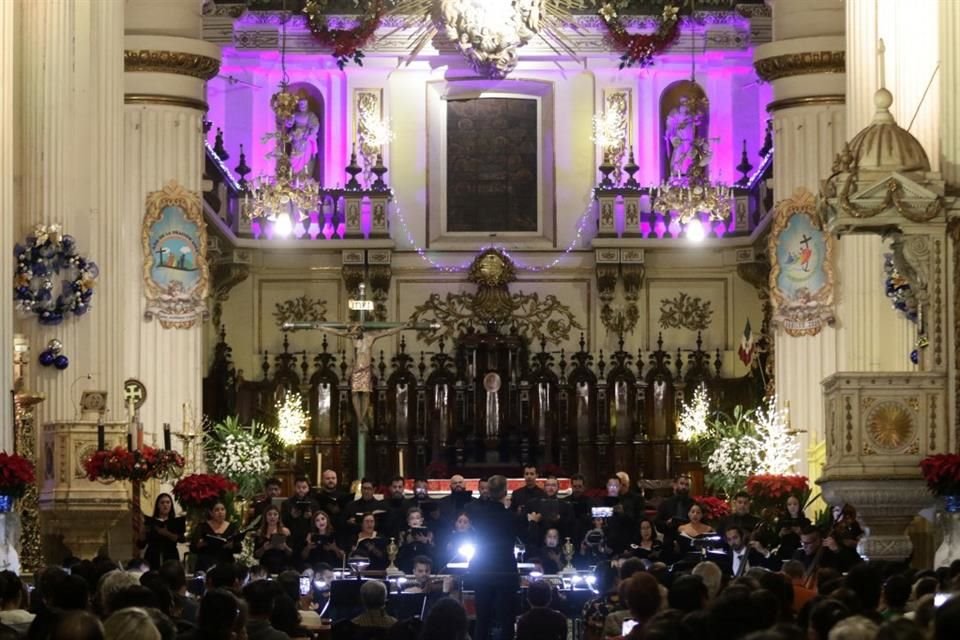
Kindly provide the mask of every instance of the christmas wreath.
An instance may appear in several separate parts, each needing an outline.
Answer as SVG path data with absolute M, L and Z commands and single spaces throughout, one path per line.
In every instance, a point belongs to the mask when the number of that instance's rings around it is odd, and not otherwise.
M 16 306 L 22 312 L 35 314 L 42 325 L 58 325 L 70 313 L 79 316 L 88 311 L 93 293 L 94 282 L 99 272 L 95 263 L 77 254 L 75 239 L 69 235 L 61 234 L 60 225 L 38 225 L 22 244 L 15 245 L 16 268 L 14 282 L 14 295 Z M 60 280 L 60 291 L 54 292 L 56 280 Z
M 131 451 L 119 446 L 111 450 L 97 451 L 82 463 L 87 478 L 92 481 L 103 480 L 136 480 L 143 481 L 155 478 L 163 480 L 179 475 L 184 466 L 184 459 L 180 453 L 170 450 L 158 450 L 146 445 L 138 450 Z
M 647 67 L 652 65 L 654 56 L 660 53 L 673 43 L 679 34 L 678 6 L 665 5 L 656 30 L 651 34 L 632 34 L 627 32 L 613 3 L 606 3 L 599 8 L 598 12 L 608 30 L 608 40 L 614 48 L 622 52 L 619 68 L 635 66 Z M 627 2 L 618 2 L 618 6 L 626 6 Z
M 385 12 L 385 0 L 368 0 L 367 5 L 357 25 L 349 29 L 331 27 L 326 17 L 329 0 L 307 0 L 303 12 L 307 16 L 310 29 L 316 40 L 325 46 L 331 47 L 338 67 L 342 70 L 351 60 L 361 67 L 364 54 L 361 49 L 372 38 L 380 24 Z

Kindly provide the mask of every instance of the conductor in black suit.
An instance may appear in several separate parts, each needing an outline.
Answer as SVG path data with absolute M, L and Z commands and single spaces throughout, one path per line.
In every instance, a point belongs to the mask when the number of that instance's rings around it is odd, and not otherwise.
M 515 604 L 519 581 L 517 562 L 513 553 L 514 543 L 514 517 L 505 505 L 507 490 L 507 479 L 501 475 L 494 475 L 489 480 L 490 500 L 475 503 L 471 513 L 472 524 L 476 534 L 474 539 L 475 553 L 469 565 L 469 574 L 475 590 L 476 614 L 475 640 L 487 640 L 494 626 L 500 626 L 500 640 L 512 640 L 514 636 Z

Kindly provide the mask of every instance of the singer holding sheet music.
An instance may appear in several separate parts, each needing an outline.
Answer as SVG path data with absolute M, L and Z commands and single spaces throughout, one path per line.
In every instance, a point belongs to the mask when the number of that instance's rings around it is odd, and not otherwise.
M 301 553 L 303 559 L 308 566 L 312 567 L 320 563 L 325 563 L 332 567 L 344 567 L 344 552 L 337 544 L 334 527 L 330 521 L 330 517 L 325 511 L 321 510 L 314 513 L 312 530 L 307 534 L 306 544 Z
M 186 523 L 185 518 L 175 516 L 173 500 L 169 493 L 161 493 L 156 498 L 152 517 L 144 517 L 144 526 L 142 530 L 139 546 L 144 549 L 144 558 L 152 570 L 159 570 L 163 563 L 169 560 L 181 561 L 177 545 L 185 540 Z
M 254 542 L 254 556 L 260 560 L 260 564 L 270 574 L 279 574 L 287 568 L 293 551 L 288 544 L 290 530 L 281 523 L 279 507 L 270 504 L 263 512 L 263 520 Z
M 369 562 L 368 569 L 372 571 L 385 570 L 388 565 L 388 559 L 386 551 L 386 540 L 377 534 L 375 516 L 371 513 L 363 514 L 360 524 L 360 529 L 350 555 L 367 558 Z
M 207 520 L 196 527 L 191 537 L 190 550 L 196 557 L 195 571 L 205 571 L 216 564 L 234 562 L 234 554 L 240 551 L 240 540 L 242 536 L 239 532 L 237 526 L 226 519 L 226 507 L 223 502 L 219 501 L 212 505 L 207 515 Z

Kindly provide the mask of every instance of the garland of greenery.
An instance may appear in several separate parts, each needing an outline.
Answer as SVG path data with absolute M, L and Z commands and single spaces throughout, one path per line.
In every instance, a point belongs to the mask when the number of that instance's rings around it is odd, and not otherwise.
M 25 313 L 34 313 L 41 325 L 59 325 L 69 313 L 80 316 L 88 312 L 93 292 L 94 281 L 99 273 L 97 264 L 77 254 L 75 239 L 69 235 L 61 235 L 59 225 L 38 225 L 22 244 L 15 245 L 16 269 L 14 279 L 14 298 L 17 309 Z M 54 292 L 55 280 L 59 280 L 61 287 L 58 292 Z
M 610 3 L 603 4 L 598 12 L 608 30 L 608 41 L 616 49 L 622 52 L 619 69 L 633 66 L 646 67 L 652 66 L 654 56 L 662 52 L 675 41 L 679 34 L 678 6 L 665 5 L 656 30 L 651 34 L 631 34 L 625 29 L 615 6 Z
M 385 0 L 370 0 L 357 25 L 350 29 L 331 28 L 326 16 L 329 0 L 307 0 L 303 13 L 307 16 L 310 29 L 315 39 L 323 46 L 331 47 L 337 66 L 342 70 L 351 60 L 361 67 L 364 54 L 362 49 L 374 35 L 381 22 L 385 12 Z

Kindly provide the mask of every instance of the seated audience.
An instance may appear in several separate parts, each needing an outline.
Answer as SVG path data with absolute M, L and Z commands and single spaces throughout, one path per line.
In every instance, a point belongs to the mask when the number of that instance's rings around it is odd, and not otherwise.
M 356 627 L 389 628 L 398 621 L 394 618 L 387 614 L 385 608 L 387 593 L 385 585 L 377 580 L 367 580 L 360 588 L 360 598 L 364 611 L 350 621 Z
M 26 594 L 23 583 L 16 573 L 8 570 L 0 572 L 0 623 L 24 635 L 36 616 L 25 609 L 22 605 L 26 603 Z
M 567 640 L 567 621 L 564 615 L 550 608 L 552 596 L 552 587 L 545 581 L 535 581 L 527 588 L 527 600 L 531 608 L 528 612 L 518 617 L 516 625 L 516 640 Z
M 133 607 L 119 610 L 109 616 L 104 623 L 104 640 L 128 640 L 134 638 L 138 640 L 162 640 L 160 633 L 146 609 Z
M 271 624 L 271 616 L 273 612 L 275 601 L 280 594 L 278 586 L 269 580 L 257 580 L 245 586 L 243 590 L 243 599 L 247 602 L 249 619 L 246 625 L 246 629 L 248 640 L 289 640 L 289 635 L 274 628 Z

